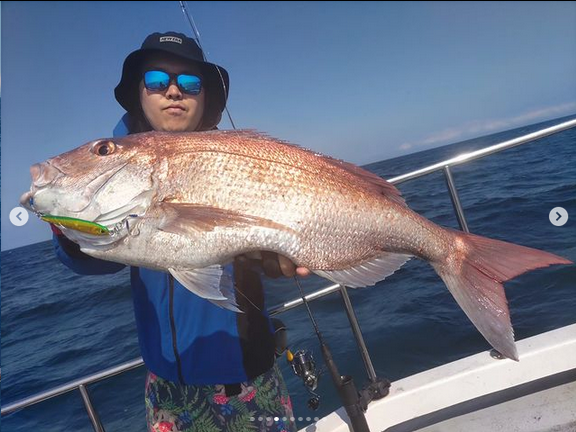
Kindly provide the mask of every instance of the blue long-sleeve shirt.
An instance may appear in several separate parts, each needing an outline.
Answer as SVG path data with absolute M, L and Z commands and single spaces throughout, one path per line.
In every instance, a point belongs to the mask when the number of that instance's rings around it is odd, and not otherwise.
M 272 326 L 265 307 L 262 285 L 258 274 L 249 270 L 239 270 L 234 279 L 241 281 L 242 295 L 237 297 L 236 301 L 245 313 L 237 313 L 220 308 L 190 292 L 168 273 L 141 268 L 131 267 L 130 271 L 135 315 L 141 353 L 147 368 L 162 378 L 187 384 L 228 384 L 244 382 L 269 370 L 274 362 L 274 343 Z M 61 235 L 54 235 L 55 251 L 61 262 L 77 273 L 87 275 L 108 274 L 120 271 L 125 265 L 92 258 L 81 252 L 76 244 Z M 119 135 L 117 127 L 114 135 Z

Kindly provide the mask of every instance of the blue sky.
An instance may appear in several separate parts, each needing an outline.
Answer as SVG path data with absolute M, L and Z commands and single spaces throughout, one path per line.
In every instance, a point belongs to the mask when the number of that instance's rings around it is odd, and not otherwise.
M 576 2 L 188 2 L 209 59 L 227 68 L 231 76 L 230 112 L 238 128 L 251 128 L 360 165 L 541 121 L 576 113 Z M 109 136 L 123 111 L 112 96 L 125 56 L 137 48 L 150 32 L 172 30 L 192 34 L 177 2 L 1 2 L 2 58 L 1 85 L 2 101 L 2 250 L 49 239 L 49 227 L 32 216 L 27 226 L 16 228 L 9 223 L 8 215 L 30 183 L 29 166 L 99 137 Z M 232 127 L 226 118 L 220 128 Z

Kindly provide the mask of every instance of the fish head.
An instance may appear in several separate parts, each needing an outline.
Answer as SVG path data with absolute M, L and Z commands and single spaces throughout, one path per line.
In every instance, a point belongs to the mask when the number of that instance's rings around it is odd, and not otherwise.
M 138 145 L 140 141 L 127 137 L 98 139 L 55 157 L 34 165 L 30 169 L 32 180 L 31 189 L 20 197 L 20 204 L 38 214 L 70 217 L 98 223 L 110 228 L 130 215 L 144 213 L 150 205 L 155 189 L 153 176 L 154 168 L 154 154 L 147 152 L 147 147 Z

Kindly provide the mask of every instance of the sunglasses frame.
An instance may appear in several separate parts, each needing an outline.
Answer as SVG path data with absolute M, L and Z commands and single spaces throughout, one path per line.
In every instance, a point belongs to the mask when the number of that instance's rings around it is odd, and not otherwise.
M 145 88 L 150 91 L 159 92 L 165 91 L 169 88 L 172 83 L 175 83 L 181 92 L 190 95 L 196 96 L 200 94 L 202 90 L 202 78 L 196 74 L 184 73 L 177 74 L 167 72 L 161 69 L 151 69 L 146 71 L 142 74 L 142 78 L 144 83 Z M 169 79 L 167 86 L 163 88 L 149 88 L 146 79 L 146 74 L 151 72 L 159 72 L 163 73 L 167 75 Z M 183 85 L 179 83 L 178 79 L 182 76 L 193 77 L 198 78 L 199 82 L 199 87 L 197 91 L 195 90 L 191 92 L 185 89 Z

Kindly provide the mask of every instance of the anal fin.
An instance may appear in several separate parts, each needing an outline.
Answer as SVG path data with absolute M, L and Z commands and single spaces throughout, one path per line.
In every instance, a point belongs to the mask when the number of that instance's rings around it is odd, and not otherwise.
M 401 254 L 397 254 L 385 252 L 377 257 L 346 269 L 334 270 L 317 270 L 313 272 L 319 275 L 338 284 L 354 288 L 371 286 L 384 279 L 396 271 L 412 257 L 411 255 Z

